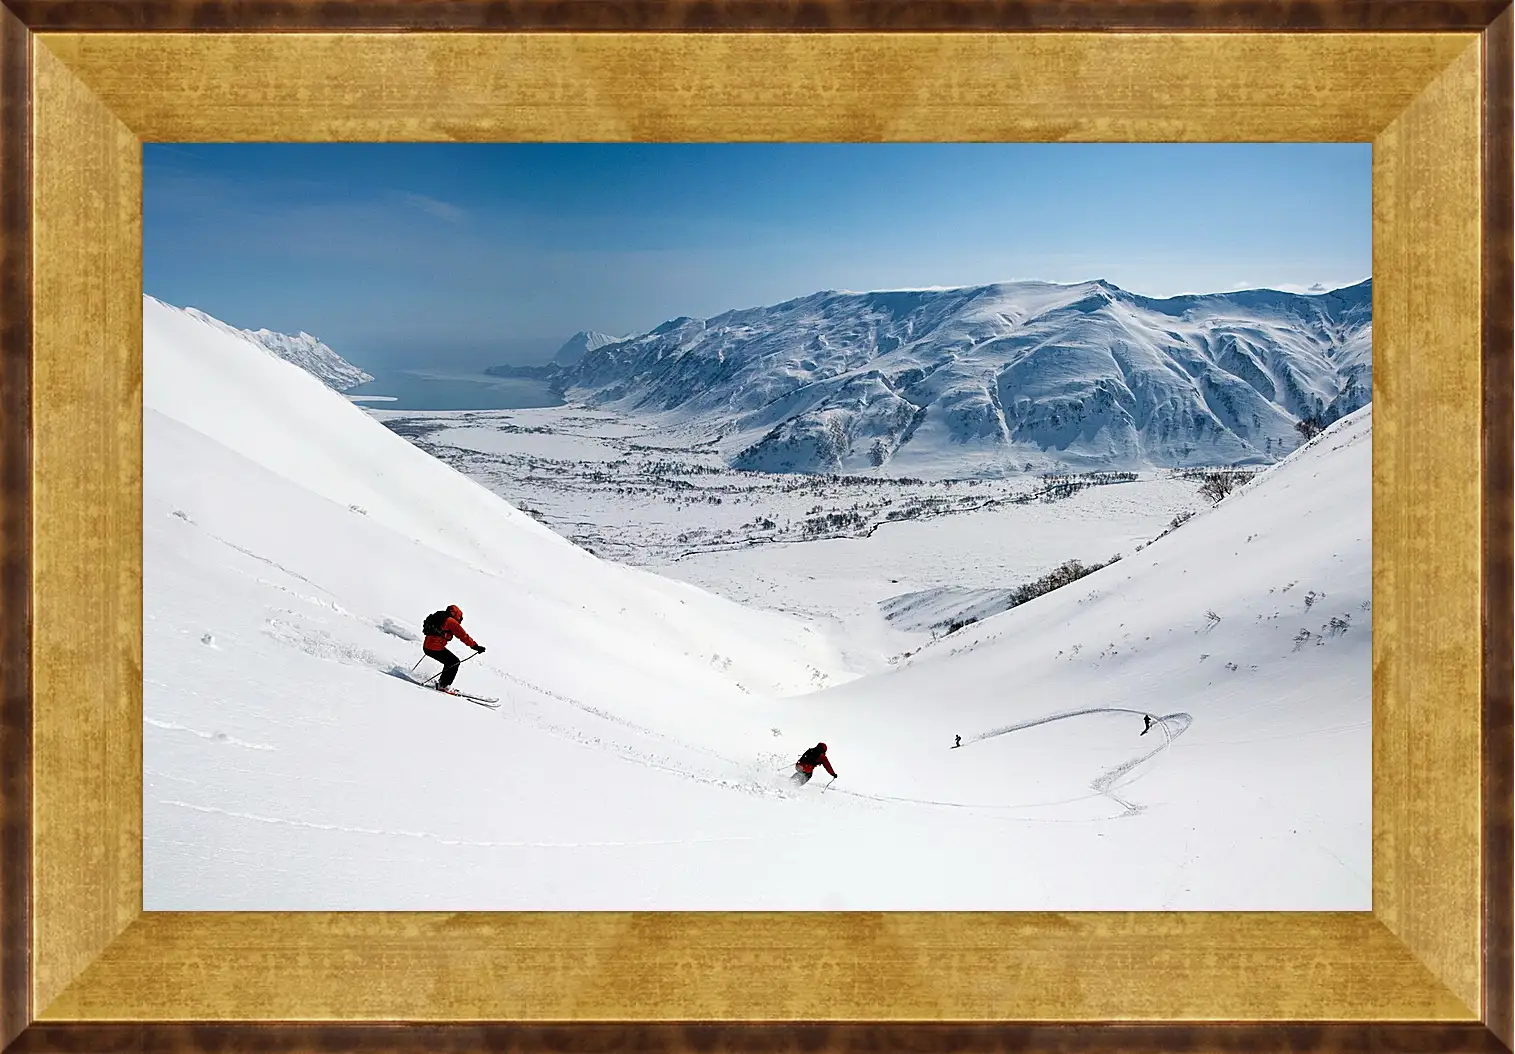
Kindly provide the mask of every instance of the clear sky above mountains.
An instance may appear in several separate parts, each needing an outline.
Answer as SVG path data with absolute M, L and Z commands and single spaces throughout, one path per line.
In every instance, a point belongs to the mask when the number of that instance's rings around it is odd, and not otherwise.
M 176 305 L 197 307 L 237 326 L 313 333 L 350 360 L 370 369 L 431 365 L 461 366 L 544 359 L 576 330 L 642 331 L 678 315 L 707 316 L 832 288 L 865 289 L 974 284 L 1030 278 L 1066 282 L 1102 277 L 1135 292 L 1156 296 L 1252 287 L 1333 288 L 1365 279 L 1371 268 L 1371 148 L 1365 144 L 706 144 L 149 144 L 144 146 L 144 291 Z

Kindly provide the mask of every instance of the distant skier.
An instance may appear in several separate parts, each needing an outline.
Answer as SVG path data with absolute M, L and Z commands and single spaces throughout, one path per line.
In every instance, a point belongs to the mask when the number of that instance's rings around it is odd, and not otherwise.
M 422 627 L 426 635 L 423 644 L 423 653 L 443 664 L 444 668 L 436 685 L 437 690 L 458 695 L 451 687 L 461 661 L 447 649 L 446 645 L 455 636 L 479 654 L 485 653 L 485 647 L 476 643 L 462 627 L 463 612 L 456 604 L 449 607 L 426 616 Z
M 961 736 L 956 734 L 955 738 L 954 749 L 961 746 Z
M 1148 714 L 1144 714 L 1144 727 L 1143 732 L 1139 735 L 1146 735 L 1154 723 L 1152 715 Z
M 812 777 L 813 771 L 817 765 L 823 766 L 830 775 L 834 778 L 838 775 L 827 758 L 827 744 L 821 742 L 805 751 L 799 758 L 795 766 L 796 772 L 791 778 L 800 785 L 807 783 Z

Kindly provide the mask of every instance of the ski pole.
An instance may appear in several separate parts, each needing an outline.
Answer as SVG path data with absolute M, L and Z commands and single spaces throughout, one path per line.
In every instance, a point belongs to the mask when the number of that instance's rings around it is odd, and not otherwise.
M 444 664 L 443 669 L 438 671 L 422 682 L 423 686 L 440 675 L 446 668 Z M 459 666 L 475 657 L 478 653 L 476 652 L 459 661 Z
M 436 672 L 421 683 L 424 686 L 444 672 L 446 668 L 444 665 L 443 669 Z M 459 661 L 459 666 L 475 657 L 479 653 L 475 653 Z
M 835 782 L 838 777 L 834 776 L 832 778 L 824 788 L 822 792 L 830 788 L 831 784 Z

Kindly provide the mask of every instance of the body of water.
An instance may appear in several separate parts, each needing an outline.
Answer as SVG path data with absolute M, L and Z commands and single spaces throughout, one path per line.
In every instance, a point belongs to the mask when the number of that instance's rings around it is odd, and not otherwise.
M 374 380 L 347 390 L 342 393 L 361 405 L 381 409 L 416 410 L 472 410 L 519 409 L 562 405 L 563 401 L 552 392 L 546 383 L 537 380 L 499 377 L 462 371 L 426 370 L 397 370 L 379 373 Z

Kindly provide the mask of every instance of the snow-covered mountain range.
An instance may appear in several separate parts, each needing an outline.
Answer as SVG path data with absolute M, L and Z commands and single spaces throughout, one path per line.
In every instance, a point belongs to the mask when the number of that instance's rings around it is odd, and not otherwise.
M 1069 285 L 1023 282 L 959 288 L 860 293 L 827 291 L 772 306 L 733 311 L 708 319 L 677 317 L 642 335 L 590 349 L 575 364 L 553 370 L 553 383 L 573 400 L 635 413 L 659 415 L 671 427 L 704 431 L 735 467 L 778 472 L 954 471 L 980 475 L 1057 468 L 1133 468 L 1274 463 L 1301 444 L 1296 422 L 1310 416 L 1328 424 L 1367 404 L 1371 397 L 1371 279 L 1353 286 L 1315 295 L 1260 290 L 1154 299 L 1130 293 L 1102 280 Z
M 169 308 L 188 315 L 226 333 L 247 337 L 273 355 L 306 371 L 335 391 L 345 391 L 375 378 L 346 360 L 316 337 L 302 331 L 295 336 L 265 329 L 251 330 L 238 329 L 195 308 Z M 149 296 L 143 300 L 158 304 L 163 303 Z
M 606 345 L 619 342 L 625 338 L 594 331 L 580 331 L 574 335 L 558 349 L 553 358 L 553 362 L 560 365 L 571 366 L 583 359 L 586 354 Z

